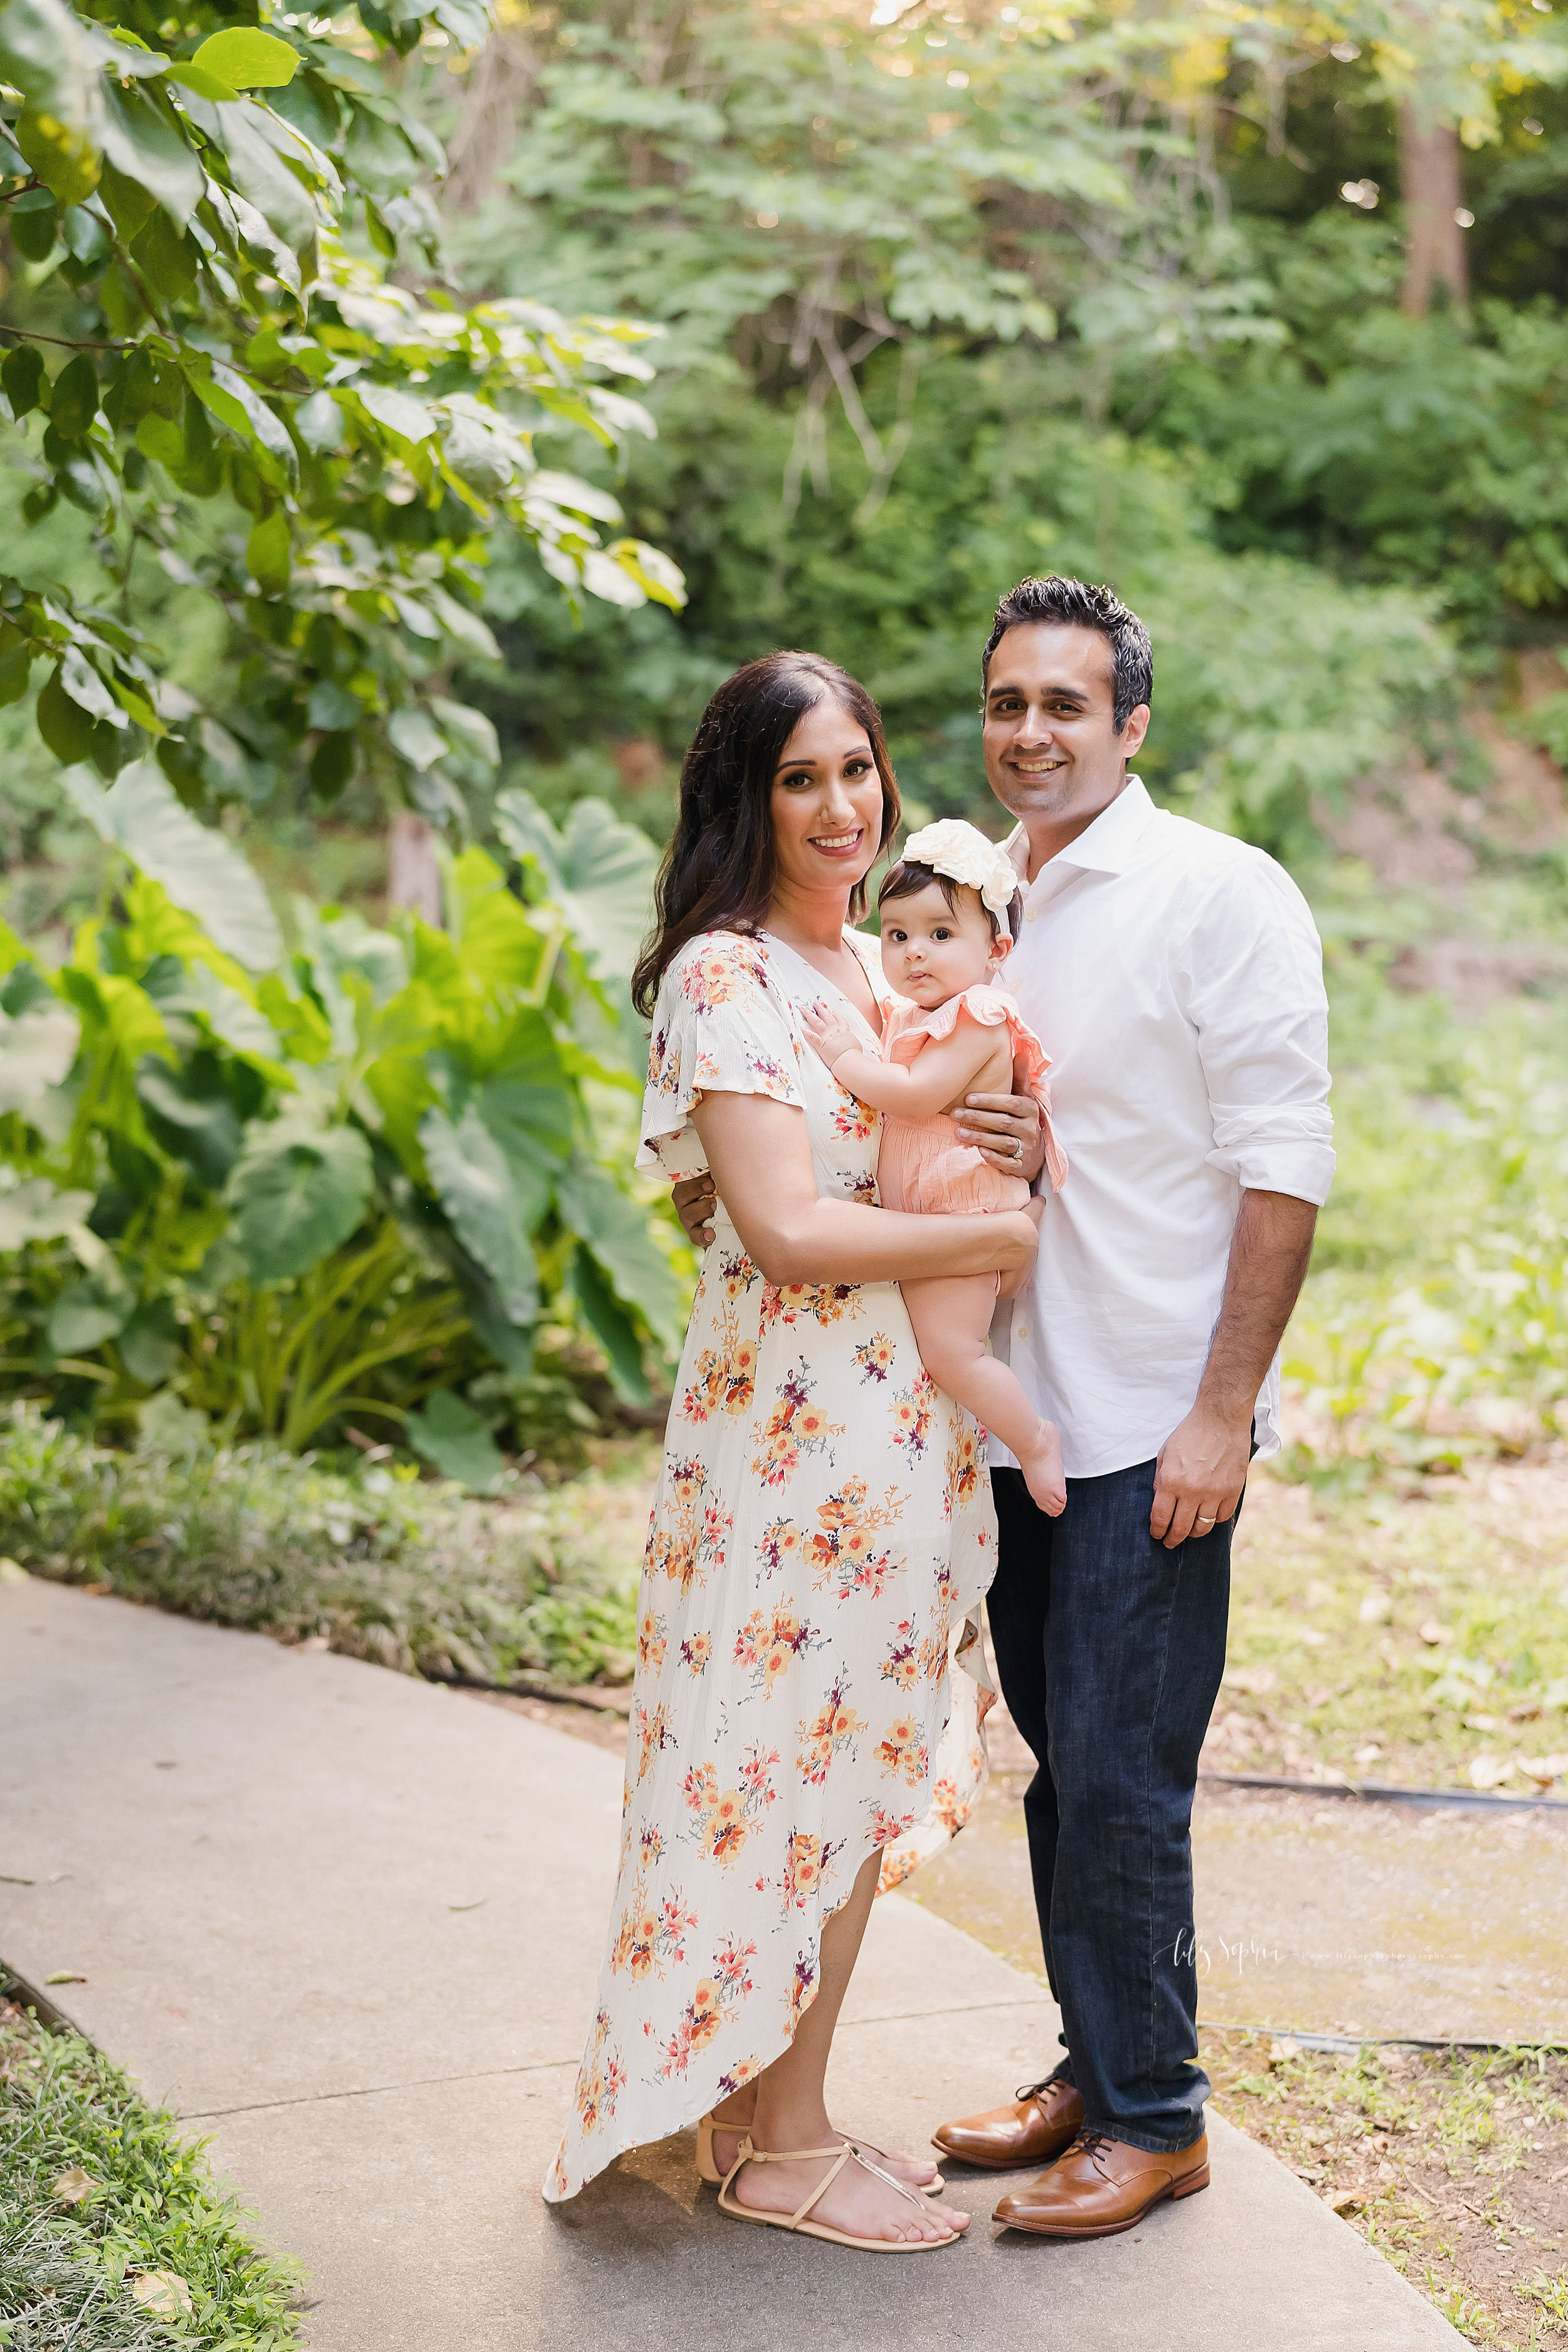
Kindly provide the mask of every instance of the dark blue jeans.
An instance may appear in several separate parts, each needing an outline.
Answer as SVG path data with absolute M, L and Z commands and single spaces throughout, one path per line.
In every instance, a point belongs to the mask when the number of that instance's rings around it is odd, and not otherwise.
M 1199 1755 L 1225 1664 L 1233 1519 L 1171 1551 L 1150 1537 L 1155 1464 L 1150 1461 L 1092 1479 L 1068 1479 L 1066 1511 L 1054 1521 L 1036 1507 L 1017 1470 L 994 1472 L 1000 1564 L 986 1606 L 1004 1697 L 1039 1767 L 1024 1800 L 1033 1876 L 1049 1984 L 1062 2012 L 1067 2061 L 1056 2070 L 1081 2092 L 1087 2124 L 1141 2148 L 1179 2150 L 1201 2136 L 1209 2082 L 1197 2062 L 1190 1820 Z

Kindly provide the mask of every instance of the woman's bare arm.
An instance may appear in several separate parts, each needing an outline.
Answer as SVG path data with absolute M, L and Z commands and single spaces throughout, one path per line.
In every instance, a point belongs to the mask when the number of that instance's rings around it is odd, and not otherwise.
M 718 1190 L 751 1259 L 774 1284 L 893 1281 L 1012 1271 L 1031 1262 L 1037 1240 L 1034 1225 L 1022 1212 L 970 1216 L 911 1215 L 819 1197 L 803 1111 L 762 1097 L 716 1092 L 704 1095 L 691 1113 Z

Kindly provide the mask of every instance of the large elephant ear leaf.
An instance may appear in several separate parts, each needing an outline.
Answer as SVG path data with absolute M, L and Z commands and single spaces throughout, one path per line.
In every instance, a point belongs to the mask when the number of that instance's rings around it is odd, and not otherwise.
M 646 834 L 618 819 L 605 803 L 591 797 L 574 803 L 564 828 L 559 831 L 528 792 L 518 786 L 500 794 L 494 805 L 495 826 L 505 845 L 542 881 L 547 897 L 563 909 L 578 947 L 600 978 L 623 982 L 629 979 L 648 927 L 658 853 Z
M 659 1345 L 671 1354 L 679 1352 L 687 1318 L 687 1303 L 679 1278 L 650 1236 L 647 1210 L 622 1192 L 607 1171 L 575 1153 L 558 1183 L 557 1208 L 563 1221 L 577 1236 L 622 1305 L 637 1312 Z
M 229 1179 L 226 1195 L 235 1212 L 234 1235 L 252 1281 L 263 1286 L 300 1276 L 349 1239 L 363 1217 L 374 1178 L 370 1145 L 356 1128 L 313 1129 L 281 1119 L 271 1123 L 253 1122 L 246 1134 L 245 1149 Z
M 249 971 L 270 971 L 283 961 L 283 944 L 278 922 L 259 878 L 223 833 L 203 824 L 184 806 L 154 761 L 143 760 L 125 768 L 107 790 L 82 766 L 66 769 L 60 779 L 71 800 L 104 839 L 119 847 L 138 869 L 160 884 L 174 905 L 199 922 L 213 942 Z
M 536 1322 L 539 1307 L 538 1269 L 528 1238 L 527 1206 L 510 1160 L 470 1101 L 456 1124 L 436 1105 L 426 1111 L 417 1131 L 431 1182 L 461 1243 L 494 1282 L 505 1313 L 513 1324 L 525 1328 Z
M 408 1412 L 404 1425 L 409 1443 L 444 1476 L 479 1494 L 494 1493 L 506 1465 L 483 1420 L 460 1397 L 441 1389 L 431 1393 L 423 1411 Z
M 585 1246 L 580 1244 L 573 1255 L 570 1272 L 571 1286 L 584 1322 L 605 1349 L 612 1387 L 624 1402 L 635 1405 L 647 1404 L 651 1394 L 644 1370 L 642 1341 L 634 1320 L 615 1295 L 610 1284 Z

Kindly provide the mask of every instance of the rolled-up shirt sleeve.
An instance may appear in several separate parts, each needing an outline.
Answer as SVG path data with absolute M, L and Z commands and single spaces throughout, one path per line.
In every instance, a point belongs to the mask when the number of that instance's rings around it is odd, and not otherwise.
M 1242 1188 L 1279 1192 L 1321 1205 L 1327 1198 L 1335 1165 L 1329 1104 L 1328 1013 L 1321 944 L 1307 902 L 1284 870 L 1263 856 L 1237 862 L 1209 895 L 1177 949 L 1177 989 L 1196 1031 L 1215 1137 L 1207 1162 L 1234 1175 Z

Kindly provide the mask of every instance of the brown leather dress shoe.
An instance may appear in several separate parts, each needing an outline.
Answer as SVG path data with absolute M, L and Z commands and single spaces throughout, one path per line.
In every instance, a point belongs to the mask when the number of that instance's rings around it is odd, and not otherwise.
M 1001 2225 L 1026 2231 L 1069 2239 L 1096 2238 L 1131 2230 L 1159 2201 L 1184 2198 L 1210 2185 L 1206 2136 L 1181 2151 L 1154 2153 L 1086 2129 L 1051 2168 L 1000 2200 L 992 2218 Z
M 1055 2078 L 1020 2090 L 1014 2104 L 940 2126 L 931 2142 L 944 2157 L 981 2168 L 1010 2170 L 1033 2163 L 1048 2162 L 1071 2143 L 1082 2126 L 1084 2111 L 1081 2096 L 1070 2084 Z

